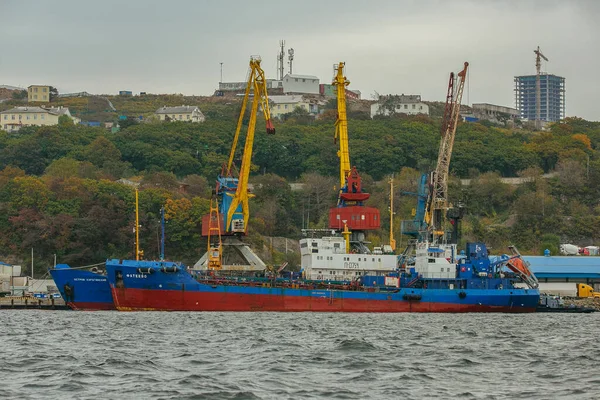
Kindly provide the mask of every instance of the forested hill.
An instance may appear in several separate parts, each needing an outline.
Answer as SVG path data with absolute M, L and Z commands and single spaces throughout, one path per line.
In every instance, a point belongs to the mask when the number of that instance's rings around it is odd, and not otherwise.
M 27 264 L 31 247 L 35 247 L 40 269 L 57 254 L 59 261 L 80 265 L 113 257 L 132 257 L 133 187 L 116 182 L 122 178 L 141 183 L 142 233 L 146 253 L 150 258 L 157 255 L 158 209 L 166 202 L 168 211 L 167 246 L 169 257 L 189 262 L 195 261 L 204 251 L 206 244 L 199 235 L 201 216 L 208 211 L 210 189 L 228 154 L 235 128 L 239 103 L 206 105 L 207 122 L 200 124 L 180 122 L 131 124 L 114 135 L 102 128 L 75 126 L 66 121 L 55 127 L 26 128 L 12 135 L 0 130 L 0 259 L 11 259 Z M 464 239 L 483 239 L 499 250 L 511 241 L 527 252 L 538 252 L 548 247 L 554 250 L 560 239 L 595 241 L 598 230 L 600 179 L 600 124 L 572 118 L 553 125 L 549 132 L 532 132 L 465 123 L 459 124 L 451 167 L 454 177 L 472 178 L 471 185 L 462 187 L 456 179 L 451 186 L 452 199 L 466 204 L 468 214 L 464 226 Z M 333 139 L 335 110 L 327 110 L 321 119 L 315 121 L 300 112 L 293 113 L 284 121 L 276 123 L 277 135 L 267 136 L 261 119 L 257 125 L 252 182 L 256 184 L 256 197 L 252 200 L 251 241 L 260 246 L 261 235 L 298 237 L 301 226 L 324 227 L 328 207 L 335 203 L 335 186 L 338 172 L 337 149 Z M 418 172 L 431 170 L 436 160 L 439 141 L 439 121 L 424 117 L 369 119 L 365 112 L 353 112 L 349 117 L 351 162 L 358 167 L 372 196 L 371 204 L 379 207 L 386 226 L 370 239 L 375 243 L 388 236 L 388 189 L 385 182 L 392 173 L 397 177 L 397 218 L 409 219 L 416 200 L 401 193 L 415 190 Z M 499 177 L 525 176 L 530 181 L 515 188 L 499 181 Z M 273 253 L 275 263 L 287 258 L 296 263 L 295 256 Z M 288 183 L 298 181 L 306 183 L 301 191 L 292 191 Z M 552 179 L 539 178 L 543 172 L 557 172 Z M 185 193 L 180 190 L 181 182 L 188 185 Z

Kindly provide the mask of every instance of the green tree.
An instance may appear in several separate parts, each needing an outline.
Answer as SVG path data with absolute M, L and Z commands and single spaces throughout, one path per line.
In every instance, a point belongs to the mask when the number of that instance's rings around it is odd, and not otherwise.
M 50 86 L 49 93 L 49 99 L 51 102 L 58 98 L 59 93 L 58 90 L 54 87 Z
M 26 90 L 15 90 L 13 91 L 12 92 L 11 97 L 16 100 L 20 100 L 27 99 L 28 95 L 28 94 Z
M 67 127 L 74 126 L 74 123 L 72 118 L 66 115 L 60 115 L 58 121 L 59 126 L 63 127 Z

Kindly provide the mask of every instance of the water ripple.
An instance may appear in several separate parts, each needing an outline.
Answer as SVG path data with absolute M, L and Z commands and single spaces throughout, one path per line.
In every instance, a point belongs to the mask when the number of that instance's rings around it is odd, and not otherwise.
M 2 374 L 1 399 L 67 398 L 88 399 L 109 398 L 136 399 L 323 399 L 443 398 L 448 399 L 595 399 L 600 391 L 596 330 L 600 323 L 600 315 L 407 314 L 235 313 L 153 313 L 8 311 L 0 312 L 0 370 Z

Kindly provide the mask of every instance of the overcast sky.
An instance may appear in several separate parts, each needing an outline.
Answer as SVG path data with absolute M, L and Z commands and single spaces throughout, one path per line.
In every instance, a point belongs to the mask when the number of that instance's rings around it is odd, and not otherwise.
M 294 73 L 316 75 L 325 83 L 332 81 L 334 63 L 345 60 L 351 89 L 360 89 L 365 99 L 374 93 L 419 94 L 427 101 L 444 101 L 449 71 L 460 70 L 464 61 L 470 62 L 470 72 L 463 100 L 465 104 L 481 102 L 514 106 L 514 75 L 535 74 L 534 50 L 538 44 L 550 61 L 543 64 L 543 70 L 566 78 L 567 115 L 600 121 L 600 108 L 596 102 L 600 88 L 600 23 L 600 1 L 574 0 L 564 1 L 544 0 L 498 1 L 475 0 L 453 1 L 418 0 L 270 1 L 184 0 L 152 1 L 132 0 L 73 1 L 0 0 L 0 84 L 25 87 L 31 84 L 50 84 L 65 92 L 115 93 L 121 90 L 209 95 L 218 87 L 222 61 L 224 82 L 245 80 L 249 56 L 260 54 L 267 77 L 276 78 L 276 58 L 280 39 L 286 39 L 286 48 L 295 48 Z

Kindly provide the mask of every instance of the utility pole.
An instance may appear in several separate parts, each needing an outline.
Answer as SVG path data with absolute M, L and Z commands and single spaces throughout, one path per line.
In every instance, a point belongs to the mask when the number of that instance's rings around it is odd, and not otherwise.
M 34 277 L 34 250 L 35 249 L 31 248 L 31 274 L 32 280 Z
M 541 60 L 542 58 L 547 61 L 549 61 L 542 53 L 539 47 L 533 52 L 536 54 L 536 115 L 535 126 L 536 130 L 541 130 L 541 82 L 540 78 L 541 64 Z M 548 110 L 545 111 L 548 113 Z M 548 87 L 547 90 L 548 93 Z
M 222 83 L 223 81 L 223 62 L 220 62 L 220 82 L 218 83 Z

